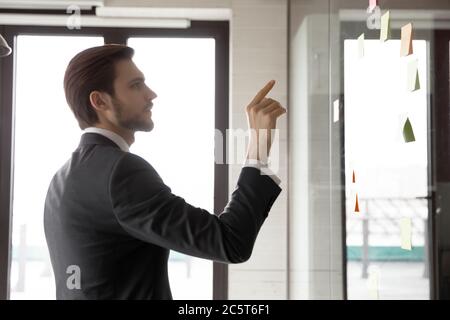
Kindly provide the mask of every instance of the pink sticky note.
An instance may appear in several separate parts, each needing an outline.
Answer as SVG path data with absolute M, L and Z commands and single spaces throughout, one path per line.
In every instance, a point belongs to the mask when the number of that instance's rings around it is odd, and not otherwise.
M 413 50 L 412 37 L 413 31 L 412 24 L 410 23 L 401 28 L 401 51 L 400 55 L 403 56 L 407 56 L 413 54 Z
M 369 0 L 369 10 L 372 11 L 378 4 L 378 0 Z

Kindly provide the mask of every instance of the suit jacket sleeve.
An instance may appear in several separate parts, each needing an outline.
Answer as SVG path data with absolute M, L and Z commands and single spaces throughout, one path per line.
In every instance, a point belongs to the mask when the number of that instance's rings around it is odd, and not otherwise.
M 231 199 L 219 216 L 211 214 L 206 210 L 190 205 L 182 198 L 171 193 L 171 189 L 166 186 L 158 174 L 148 162 L 136 155 L 128 153 L 119 159 L 112 170 L 109 182 L 109 193 L 113 212 L 118 222 L 128 234 L 136 238 L 165 248 L 175 250 L 185 254 L 226 263 L 238 263 L 248 260 L 252 252 L 257 235 L 273 204 L 281 191 L 280 187 L 269 177 L 261 174 L 259 169 L 251 167 L 244 167 L 241 172 L 235 189 L 231 195 Z

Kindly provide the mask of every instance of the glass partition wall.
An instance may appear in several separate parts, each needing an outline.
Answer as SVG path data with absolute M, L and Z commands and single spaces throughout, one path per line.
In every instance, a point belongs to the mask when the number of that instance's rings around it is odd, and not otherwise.
M 293 299 L 446 299 L 450 298 L 449 273 L 449 198 L 448 184 L 450 180 L 449 155 L 449 73 L 450 5 L 449 1 L 401 1 L 321 0 L 312 2 L 291 0 L 289 13 L 290 69 L 290 116 L 289 121 L 290 149 L 290 259 L 289 296 Z

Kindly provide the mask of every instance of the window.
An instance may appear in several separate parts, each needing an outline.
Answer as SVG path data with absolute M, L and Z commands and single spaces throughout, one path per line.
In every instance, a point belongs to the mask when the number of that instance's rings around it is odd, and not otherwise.
M 4 167 L 5 174 L 11 173 L 13 186 L 2 188 L 2 200 L 11 196 L 11 218 L 7 203 L 3 201 L 0 211 L 5 233 L 11 235 L 11 251 L 6 237 L 0 241 L 0 262 L 2 270 L 10 270 L 10 274 L 3 273 L 0 283 L 1 297 L 16 299 L 55 299 L 54 281 L 43 229 L 43 206 L 48 186 L 53 175 L 64 163 L 78 145 L 82 133 L 65 100 L 63 86 L 63 76 L 70 59 L 77 53 L 87 48 L 105 43 L 127 43 L 135 49 L 134 63 L 145 73 L 146 82 L 158 95 L 152 111 L 155 127 L 151 133 L 137 133 L 131 151 L 145 158 L 154 166 L 173 193 L 180 196 L 193 205 L 204 208 L 213 214 L 221 212 L 228 200 L 228 166 L 214 163 L 215 130 L 225 131 L 228 126 L 228 22 L 198 22 L 192 21 L 189 30 L 173 29 L 115 28 L 113 33 L 107 28 L 83 28 L 79 30 L 69 30 L 62 27 L 8 26 L 1 32 L 13 46 L 13 55 L 2 61 L 3 89 L 7 92 L 10 87 L 13 96 L 3 95 L 5 119 L 13 118 L 10 130 L 3 126 L 1 145 L 2 156 L 15 155 L 10 168 Z M 195 258 L 172 252 L 169 261 L 169 274 L 173 297 L 177 299 L 210 299 L 214 297 L 226 297 L 226 268 L 213 262 Z M 13 142 L 9 150 L 7 137 Z M 198 289 L 186 291 L 194 286 Z
M 153 165 L 167 185 L 171 188 L 173 193 L 182 197 L 190 204 L 214 212 L 214 120 L 215 116 L 214 103 L 214 64 L 215 39 L 149 38 L 130 38 L 127 44 L 136 50 L 134 61 L 145 75 L 147 85 L 159 95 L 154 101 L 152 112 L 154 127 L 151 133 L 136 133 L 136 143 L 132 146 L 131 151 L 142 156 Z M 212 299 L 212 261 L 192 257 L 172 251 L 169 258 L 169 278 L 174 299 Z
M 42 35 L 19 35 L 17 39 L 16 54 L 17 55 L 15 93 L 15 132 L 14 187 L 12 245 L 12 257 L 10 287 L 11 299 L 55 299 L 54 280 L 43 228 L 43 206 L 49 183 L 57 169 L 61 167 L 79 143 L 80 130 L 65 100 L 63 86 L 64 72 L 71 58 L 77 53 L 89 47 L 103 44 L 103 37 L 46 36 Z

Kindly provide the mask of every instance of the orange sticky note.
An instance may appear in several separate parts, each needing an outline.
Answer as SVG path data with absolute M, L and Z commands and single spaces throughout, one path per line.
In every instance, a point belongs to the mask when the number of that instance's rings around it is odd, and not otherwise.
M 413 54 L 413 50 L 412 39 L 413 38 L 412 34 L 413 32 L 412 23 L 409 23 L 401 28 L 401 56 L 407 56 Z
M 352 182 L 355 183 L 356 181 L 355 175 L 355 171 L 353 170 Z
M 369 0 L 369 10 L 372 11 L 378 4 L 378 0 Z
M 358 195 L 357 193 L 356 195 L 356 199 L 354 212 L 357 213 L 355 212 L 360 212 L 359 208 Z

